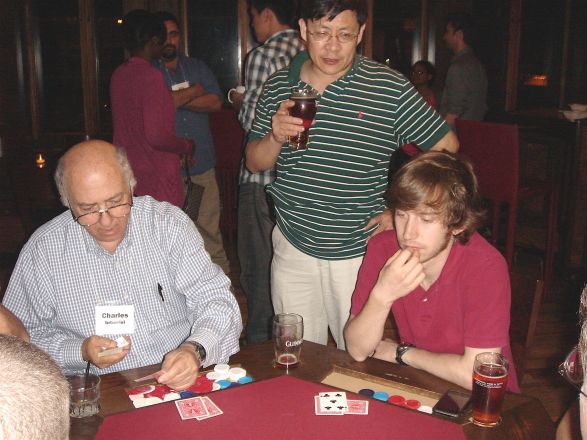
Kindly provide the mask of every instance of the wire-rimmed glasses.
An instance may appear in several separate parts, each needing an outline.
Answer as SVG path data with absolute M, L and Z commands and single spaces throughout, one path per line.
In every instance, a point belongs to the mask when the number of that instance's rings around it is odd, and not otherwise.
M 566 357 L 564 361 L 559 365 L 558 370 L 559 374 L 571 385 L 584 396 L 587 397 L 587 395 L 581 389 L 584 380 L 583 363 L 579 352 L 578 347 L 574 347 Z
M 342 32 L 334 35 L 328 32 L 324 31 L 315 31 L 317 32 L 308 31 L 313 40 L 317 42 L 326 42 L 330 41 L 333 37 L 337 39 L 339 43 L 344 44 L 349 43 L 355 41 L 358 35 L 353 33 L 347 32 Z
M 90 227 L 99 222 L 101 218 L 104 213 L 108 213 L 112 218 L 119 218 L 126 217 L 130 212 L 132 205 L 132 198 L 131 202 L 125 203 L 120 204 L 81 215 L 76 217 L 72 210 L 71 210 L 74 221 L 75 221 L 82 226 L 86 227 Z

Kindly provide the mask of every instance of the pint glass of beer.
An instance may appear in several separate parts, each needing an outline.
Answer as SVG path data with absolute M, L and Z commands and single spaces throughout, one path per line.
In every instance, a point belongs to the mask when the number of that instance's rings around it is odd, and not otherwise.
M 497 426 L 501 420 L 500 413 L 507 386 L 508 374 L 508 361 L 504 356 L 498 353 L 485 352 L 477 355 L 474 362 L 472 394 L 472 400 L 473 422 L 477 425 L 487 427 Z
M 275 355 L 275 367 L 286 370 L 295 368 L 299 365 L 302 344 L 303 342 L 303 317 L 297 314 L 277 314 L 273 320 L 273 335 Z
M 303 88 L 293 87 L 290 99 L 294 102 L 294 106 L 289 109 L 290 116 L 301 118 L 303 122 L 304 131 L 295 136 L 291 136 L 289 140 L 289 147 L 296 150 L 301 149 L 306 149 L 307 147 L 309 130 L 316 113 L 316 103 L 317 93 L 312 87 L 301 87 Z

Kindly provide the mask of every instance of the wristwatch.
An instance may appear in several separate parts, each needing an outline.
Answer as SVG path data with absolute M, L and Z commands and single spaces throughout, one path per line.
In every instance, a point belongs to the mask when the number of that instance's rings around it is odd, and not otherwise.
M 203 364 L 206 358 L 206 351 L 204 347 L 200 344 L 199 343 L 194 341 L 187 340 L 183 342 L 185 343 L 183 344 L 188 344 L 193 346 L 195 349 L 198 356 L 200 360 L 200 363 Z
M 395 359 L 397 363 L 397 364 L 407 366 L 408 364 L 403 361 L 402 357 L 407 351 L 413 347 L 413 345 L 408 343 L 403 343 L 403 342 L 397 346 L 396 351 L 396 355 Z

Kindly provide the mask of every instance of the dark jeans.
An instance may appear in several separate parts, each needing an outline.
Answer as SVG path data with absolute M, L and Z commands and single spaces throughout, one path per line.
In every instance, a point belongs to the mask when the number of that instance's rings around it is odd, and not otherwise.
M 271 233 L 275 224 L 273 219 L 272 208 L 268 205 L 267 195 L 263 186 L 255 183 L 240 184 L 239 190 L 238 209 L 238 239 L 237 248 L 241 271 L 240 281 L 247 300 L 247 323 L 246 328 L 247 342 L 252 343 L 261 342 L 271 339 L 271 324 L 273 313 L 270 291 L 270 268 L 273 250 L 272 251 Z

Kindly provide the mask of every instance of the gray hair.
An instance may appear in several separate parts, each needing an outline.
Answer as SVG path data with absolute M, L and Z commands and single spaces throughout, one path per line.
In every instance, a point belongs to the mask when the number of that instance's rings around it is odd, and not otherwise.
M 115 146 L 116 158 L 124 177 L 127 182 L 132 193 L 137 183 L 132 169 L 128 159 L 126 152 L 123 148 Z M 54 176 L 57 189 L 59 193 L 62 204 L 68 208 L 70 207 L 69 204 L 67 189 L 66 190 L 64 155 L 58 161 Z
M 7 440 L 19 440 L 25 438 L 31 440 L 63 440 L 69 438 L 69 385 L 56 363 L 44 352 L 35 346 L 13 336 L 0 335 L 0 364 L 3 370 L 0 376 L 0 438 Z

